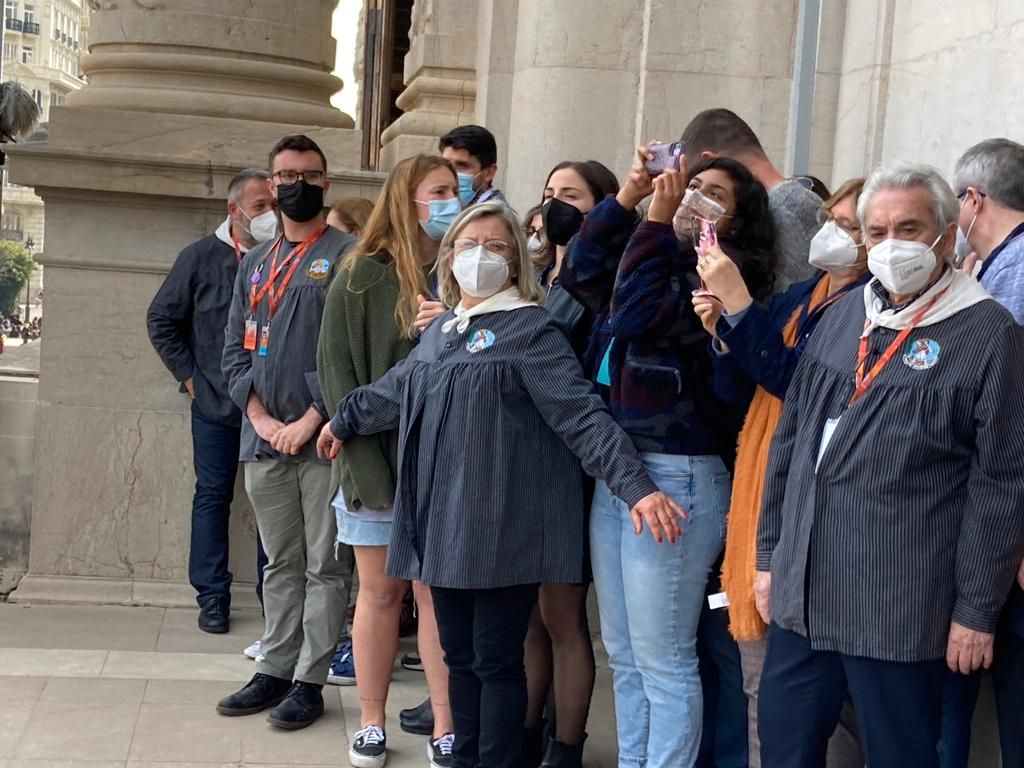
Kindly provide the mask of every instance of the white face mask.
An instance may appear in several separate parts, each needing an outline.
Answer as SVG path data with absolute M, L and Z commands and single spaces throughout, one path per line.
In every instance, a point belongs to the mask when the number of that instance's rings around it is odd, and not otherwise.
M 827 221 L 810 241 L 809 262 L 812 266 L 825 270 L 849 268 L 856 265 L 859 255 L 859 246 L 848 233 L 838 226 L 835 221 Z
M 529 238 L 528 243 L 528 250 L 533 253 L 536 253 L 543 249 L 543 244 L 539 236 L 535 233 Z
M 453 267 L 453 274 L 461 289 L 470 296 L 477 298 L 487 298 L 497 293 L 505 284 L 509 276 L 509 264 L 500 256 L 488 250 L 482 244 L 455 256 Z
M 922 242 L 910 240 L 888 239 L 874 246 L 868 253 L 868 268 L 890 294 L 899 295 L 913 294 L 925 288 L 937 263 L 937 257 L 932 248 L 941 240 L 941 234 L 930 246 Z
M 247 229 L 252 238 L 258 243 L 266 242 L 276 236 L 278 225 L 278 220 L 274 210 L 269 210 L 254 217 L 250 217 L 239 207 L 240 212 L 249 222 Z
M 958 226 L 956 236 L 955 251 L 958 259 L 958 263 L 962 263 L 974 250 L 969 242 L 969 238 L 978 217 L 977 210 L 972 218 L 966 233 Z M 961 204 L 961 209 L 970 197 L 965 197 Z

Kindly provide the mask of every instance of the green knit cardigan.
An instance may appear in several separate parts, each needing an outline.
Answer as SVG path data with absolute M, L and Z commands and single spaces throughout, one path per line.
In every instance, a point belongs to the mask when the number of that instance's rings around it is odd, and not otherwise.
M 384 253 L 369 257 L 360 257 L 339 269 L 328 291 L 324 308 L 317 355 L 318 375 L 329 418 L 345 395 L 359 387 L 376 381 L 407 356 L 415 342 L 402 336 L 394 314 L 399 298 L 399 283 L 391 255 Z M 397 431 L 351 438 L 347 442 L 332 466 L 331 479 L 331 500 L 341 486 L 348 509 L 355 514 L 362 507 L 378 510 L 388 507 L 394 502 L 398 471 L 397 456 L 398 436 Z

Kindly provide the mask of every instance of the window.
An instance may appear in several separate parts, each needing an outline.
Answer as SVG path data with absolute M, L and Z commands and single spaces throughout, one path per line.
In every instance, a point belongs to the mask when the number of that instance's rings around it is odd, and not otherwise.
M 59 107 L 64 106 L 65 102 L 65 98 L 66 94 L 56 91 L 52 91 L 50 95 L 50 107 Z
M 31 47 L 22 47 L 22 63 L 27 64 L 32 64 L 34 60 L 34 49 Z
M 42 92 L 38 89 L 32 89 L 31 94 L 32 98 L 36 103 L 41 110 L 43 106 L 43 96 Z
M 5 11 L 4 11 L 6 19 L 11 19 L 17 17 L 17 0 L 6 0 L 5 3 Z
M 12 61 L 17 59 L 18 53 L 18 46 L 14 43 L 4 43 L 3 48 L 3 59 L 6 61 Z
M 33 5 L 26 4 L 24 7 L 24 16 L 23 16 L 25 24 L 35 23 L 35 9 Z

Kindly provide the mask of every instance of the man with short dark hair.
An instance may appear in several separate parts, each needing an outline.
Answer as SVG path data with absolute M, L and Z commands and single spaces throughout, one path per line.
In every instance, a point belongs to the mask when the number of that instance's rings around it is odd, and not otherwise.
M 790 284 L 809 278 L 814 270 L 808 263 L 810 241 L 821 227 L 821 199 L 798 179 L 788 179 L 772 164 L 757 136 L 747 123 L 735 113 L 727 109 L 719 108 L 703 111 L 693 118 L 682 134 L 688 167 L 692 169 L 703 159 L 719 156 L 729 157 L 743 164 L 768 190 L 769 206 L 777 231 L 776 250 L 779 260 L 776 289 L 780 291 Z
M 330 504 L 330 463 L 316 457 L 315 439 L 327 416 L 317 376 L 316 352 L 322 313 L 328 286 L 342 256 L 355 241 L 352 236 L 325 225 L 324 194 L 328 188 L 326 158 L 314 141 L 302 135 L 282 138 L 270 153 L 271 187 L 283 225 L 281 235 L 249 253 L 242 262 L 234 288 L 222 365 L 231 397 L 243 412 L 240 460 L 244 463 L 246 487 L 269 560 L 265 573 L 264 604 L 266 623 L 257 674 L 238 692 L 220 701 L 217 710 L 224 715 L 250 715 L 274 706 L 267 721 L 286 730 L 307 727 L 324 713 L 322 691 L 344 618 L 351 576 L 351 557 L 346 549 L 335 553 L 336 523 Z
M 475 125 L 458 126 L 440 138 L 439 147 L 442 156 L 454 165 L 458 176 L 460 201 L 464 207 L 492 200 L 504 200 L 502 193 L 492 185 L 497 171 L 497 146 L 493 134 L 485 128 Z
M 200 612 L 197 625 L 205 632 L 222 633 L 229 631 L 231 573 L 229 569 L 228 522 L 237 471 L 241 414 L 229 395 L 220 365 L 231 293 L 240 260 L 249 250 L 272 235 L 276 223 L 266 170 L 248 168 L 237 175 L 228 186 L 228 216 L 213 233 L 190 245 L 180 253 L 148 309 L 147 322 L 151 343 L 172 375 L 191 398 L 191 420 L 196 483 L 192 509 L 188 578 L 196 591 Z M 265 560 L 261 546 L 258 552 L 258 594 Z M 256 224 L 270 222 L 262 231 Z

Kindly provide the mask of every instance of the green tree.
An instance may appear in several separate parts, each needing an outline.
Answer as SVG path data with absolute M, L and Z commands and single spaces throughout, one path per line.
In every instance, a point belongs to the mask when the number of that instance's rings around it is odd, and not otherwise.
M 30 278 L 34 268 L 34 262 L 28 250 L 16 242 L 4 240 L 0 240 L 0 313 L 8 314 L 12 312 L 17 305 L 20 294 L 26 283 Z

